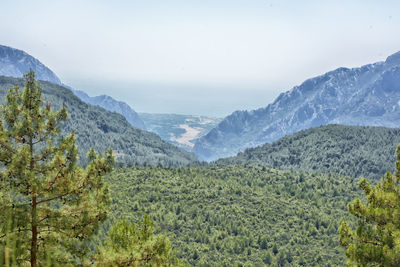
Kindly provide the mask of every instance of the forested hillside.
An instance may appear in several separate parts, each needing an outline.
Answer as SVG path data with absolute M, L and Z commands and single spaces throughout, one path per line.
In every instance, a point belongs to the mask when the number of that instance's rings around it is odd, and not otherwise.
M 348 126 L 338 125 L 328 125 L 304 130 L 292 135 L 284 137 L 275 142 L 254 148 L 250 148 L 234 157 L 221 159 L 216 162 L 218 164 L 247 164 L 251 163 L 260 164 L 275 168 L 293 170 L 312 170 L 327 173 L 337 173 L 354 177 L 360 176 L 379 179 L 385 172 L 394 170 L 395 150 L 400 141 L 400 129 L 396 128 Z
M 47 82 L 40 82 L 43 88 L 44 99 L 50 103 L 53 109 L 57 110 L 63 106 L 67 108 L 69 115 L 69 119 L 64 125 L 62 129 L 64 133 L 68 133 L 72 130 L 76 132 L 81 161 L 84 161 L 86 154 L 91 147 L 95 148 L 97 151 L 102 152 L 111 147 L 114 149 L 117 163 L 131 165 L 152 164 L 150 165 L 162 164 L 168 166 L 182 166 L 187 165 L 196 160 L 195 156 L 162 140 L 155 134 L 141 130 L 131 126 L 122 115 L 112 112 L 107 111 L 100 107 L 87 104 L 82 101 L 77 97 L 68 89 L 58 85 Z M 16 85 L 24 87 L 24 79 L 0 76 L 0 97 L 1 103 L 4 103 L 6 95 L 9 89 Z
M 179 258 L 190 265 L 205 266 L 260 266 L 268 264 L 284 266 L 343 266 L 345 262 L 345 254 L 338 242 L 338 222 L 344 218 L 348 219 L 347 203 L 360 193 L 357 186 L 358 180 L 333 174 L 320 174 L 309 172 L 293 172 L 270 169 L 260 166 L 231 166 L 175 168 L 140 167 L 117 169 L 105 179 L 109 182 L 112 199 L 110 221 L 123 217 L 138 221 L 143 214 L 149 214 L 154 219 L 157 230 L 170 238 Z

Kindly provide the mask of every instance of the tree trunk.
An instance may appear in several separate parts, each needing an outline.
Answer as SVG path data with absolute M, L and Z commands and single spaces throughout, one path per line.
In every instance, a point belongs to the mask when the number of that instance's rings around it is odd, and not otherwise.
M 37 203 L 36 190 L 33 186 L 32 191 L 32 200 L 31 221 L 32 238 L 31 243 L 31 255 L 30 259 L 31 267 L 36 267 L 37 265 L 37 238 L 38 234 L 37 223 Z M 30 143 L 30 151 L 31 155 L 30 164 L 30 171 L 33 171 L 34 168 L 33 147 L 32 133 L 30 132 L 29 136 L 30 140 L 29 145 Z
M 37 230 L 37 226 L 36 217 L 37 219 L 36 210 L 36 204 L 37 206 L 36 200 L 36 196 L 35 194 L 32 198 L 32 214 L 31 212 L 32 218 L 32 230 L 31 251 L 31 255 L 30 262 L 32 267 L 36 267 L 37 265 L 37 234 L 38 236 Z

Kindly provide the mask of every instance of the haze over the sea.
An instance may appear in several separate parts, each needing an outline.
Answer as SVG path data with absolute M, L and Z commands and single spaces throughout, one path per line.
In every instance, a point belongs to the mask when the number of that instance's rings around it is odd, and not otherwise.
M 3 0 L 1 4 L 0 31 L 0 44 L 24 50 L 40 60 L 57 74 L 64 83 L 93 95 L 106 94 L 126 102 L 138 112 L 196 114 L 214 116 L 224 116 L 238 109 L 252 109 L 265 106 L 281 93 L 309 78 L 340 67 L 355 67 L 385 59 L 389 55 L 400 50 L 400 1 L 357 0 L 353 1 L 285 1 L 253 0 L 189 1 L 185 0 L 107 1 L 52 1 L 48 0 L 28 1 Z

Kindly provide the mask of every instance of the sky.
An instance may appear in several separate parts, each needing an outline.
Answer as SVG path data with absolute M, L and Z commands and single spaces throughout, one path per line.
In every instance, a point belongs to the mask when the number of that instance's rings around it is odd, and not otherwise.
M 378 0 L 313 0 L 294 1 L 260 0 L 130 0 L 57 1 L 51 0 L 0 0 L 0 44 L 21 49 L 37 58 L 57 74 L 63 82 L 92 96 L 106 94 L 127 103 L 138 112 L 191 114 L 223 117 L 237 110 L 249 110 L 267 106 L 280 94 L 310 78 L 340 67 L 353 67 L 384 60 L 388 56 L 400 50 L 400 1 Z

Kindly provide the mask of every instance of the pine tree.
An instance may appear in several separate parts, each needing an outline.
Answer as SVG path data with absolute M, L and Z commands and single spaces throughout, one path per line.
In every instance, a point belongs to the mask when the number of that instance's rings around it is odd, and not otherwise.
M 145 215 L 142 222 L 136 224 L 131 221 L 125 220 L 120 220 L 113 225 L 110 231 L 104 247 L 99 248 L 98 254 L 95 258 L 96 266 L 180 266 L 181 262 L 176 257 L 169 241 L 167 237 L 160 235 L 155 235 L 154 230 L 153 223 L 148 215 Z
M 11 253 L 17 264 L 29 263 L 33 266 L 41 265 L 50 259 L 55 260 L 60 264 L 71 263 L 82 259 L 87 250 L 83 243 L 97 230 L 99 223 L 105 220 L 109 197 L 108 190 L 101 177 L 111 171 L 114 161 L 111 149 L 105 152 L 104 156 L 100 156 L 92 149 L 88 154 L 89 162 L 85 169 L 77 165 L 78 153 L 74 132 L 65 137 L 60 136 L 60 126 L 68 117 L 65 106 L 56 112 L 52 112 L 50 103 L 45 104 L 42 98 L 42 89 L 35 79 L 35 74 L 31 71 L 23 76 L 26 80 L 25 89 L 21 92 L 19 87 L 15 87 L 10 90 L 6 98 L 6 104 L 2 106 L 0 121 L 0 193 L 1 200 L 0 217 L 0 245 L 6 246 L 7 240 L 18 241 L 18 245 L 14 247 Z M 4 219 L 4 214 L 8 216 L 8 220 Z
M 367 204 L 362 203 L 360 199 L 355 199 L 348 207 L 351 214 L 357 217 L 357 227 L 353 231 L 348 222 L 342 222 L 339 229 L 341 245 L 345 247 L 348 258 L 348 265 L 367 266 L 400 266 L 400 187 L 399 183 L 400 179 L 400 144 L 396 151 L 397 157 L 396 170 L 393 176 L 389 171 L 374 188 L 364 179 L 361 180 L 359 185 L 363 190 L 366 196 Z

